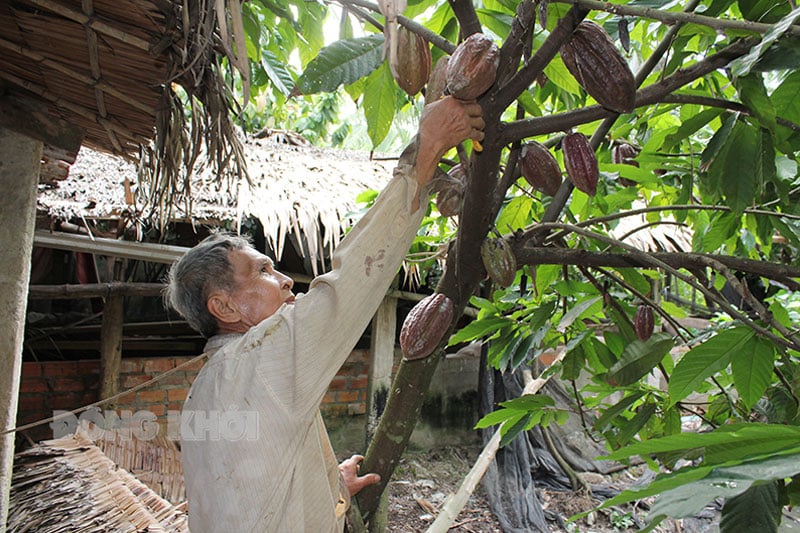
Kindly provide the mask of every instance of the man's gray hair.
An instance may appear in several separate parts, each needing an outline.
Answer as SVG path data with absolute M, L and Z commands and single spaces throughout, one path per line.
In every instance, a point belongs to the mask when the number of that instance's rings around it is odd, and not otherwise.
M 244 237 L 225 233 L 216 233 L 206 238 L 190 250 L 171 266 L 168 276 L 168 283 L 165 293 L 165 299 L 179 314 L 185 318 L 190 326 L 206 337 L 210 337 L 218 332 L 218 320 L 207 310 L 207 301 L 209 294 L 216 290 L 234 290 L 231 264 L 229 260 L 229 252 L 233 250 L 245 249 L 252 246 L 249 240 Z

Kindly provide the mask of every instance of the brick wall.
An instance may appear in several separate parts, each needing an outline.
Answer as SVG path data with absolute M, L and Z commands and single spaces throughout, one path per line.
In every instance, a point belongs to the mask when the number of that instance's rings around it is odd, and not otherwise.
M 18 426 L 40 420 L 52 416 L 54 410 L 71 410 L 98 401 L 100 364 L 98 360 L 62 362 L 23 362 L 17 421 Z M 367 381 L 370 355 L 368 350 L 354 350 L 333 381 L 323 400 L 322 412 L 329 417 L 359 415 L 365 413 Z M 121 397 L 117 403 L 118 409 L 136 412 L 141 410 L 153 412 L 163 422 L 169 410 L 180 410 L 194 379 L 202 366 L 202 362 L 196 362 L 168 376 L 154 385 Z M 122 360 L 120 371 L 120 392 L 139 385 L 191 359 L 191 357 L 152 357 L 148 358 L 126 358 Z M 53 434 L 50 426 L 44 425 L 26 431 L 26 435 L 34 441 L 51 438 Z

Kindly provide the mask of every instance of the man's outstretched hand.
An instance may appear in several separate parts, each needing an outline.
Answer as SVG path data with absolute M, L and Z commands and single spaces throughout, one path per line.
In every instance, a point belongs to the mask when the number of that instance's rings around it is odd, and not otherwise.
M 355 496 L 358 492 L 366 486 L 378 483 L 380 480 L 380 475 L 373 473 L 369 473 L 362 476 L 358 476 L 358 469 L 364 456 L 356 454 L 345 460 L 339 464 L 339 471 L 349 491 L 351 496 Z
M 448 96 L 426 106 L 423 111 L 419 127 L 419 140 L 417 160 L 417 178 L 421 186 L 426 185 L 433 177 L 435 168 L 442 156 L 451 148 L 468 138 L 478 141 L 483 140 L 485 123 L 482 114 L 482 109 L 477 103 L 464 101 Z

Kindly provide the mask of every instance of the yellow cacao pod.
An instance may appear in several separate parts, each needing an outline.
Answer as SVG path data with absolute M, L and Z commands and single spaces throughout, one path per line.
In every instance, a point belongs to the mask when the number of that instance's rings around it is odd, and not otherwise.
M 481 258 L 489 276 L 493 282 L 502 287 L 507 287 L 512 284 L 515 278 L 517 269 L 516 259 L 510 244 L 504 238 L 488 238 L 482 243 L 481 250 Z

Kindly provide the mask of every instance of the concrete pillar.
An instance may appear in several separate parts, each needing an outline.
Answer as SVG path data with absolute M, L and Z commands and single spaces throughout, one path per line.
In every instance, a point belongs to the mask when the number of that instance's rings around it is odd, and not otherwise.
M 18 401 L 23 339 L 34 228 L 37 187 L 42 148 L 42 142 L 0 127 L 0 251 L 0 335 L 0 427 L 5 431 L 15 427 Z M 4 531 L 8 515 L 9 493 L 13 461 L 15 433 L 3 433 L 0 439 L 0 531 Z
M 367 445 L 371 439 L 386 405 L 390 386 L 394 355 L 396 331 L 396 318 L 397 298 L 386 296 L 373 317 L 372 323 L 371 346 L 371 363 L 369 371 L 366 413 L 366 439 Z

